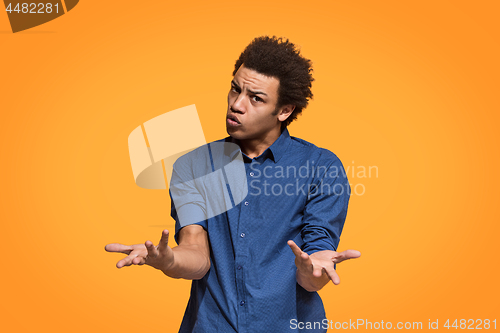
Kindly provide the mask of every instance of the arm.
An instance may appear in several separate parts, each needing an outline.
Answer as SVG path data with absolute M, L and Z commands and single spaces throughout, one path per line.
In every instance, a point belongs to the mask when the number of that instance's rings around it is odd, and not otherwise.
M 200 225 L 190 225 L 183 228 L 179 231 L 179 246 L 172 248 L 168 247 L 168 238 L 169 234 L 168 230 L 164 230 L 158 246 L 154 246 L 152 242 L 148 240 L 144 244 L 128 245 L 119 244 L 115 243 L 106 245 L 105 250 L 109 252 L 117 252 L 127 254 L 127 257 L 118 261 L 116 266 L 119 268 L 125 266 L 146 264 L 160 270 L 166 275 L 174 278 L 195 279 L 200 279 L 206 274 L 210 267 L 210 252 L 207 233 Z
M 207 233 L 205 229 L 199 225 L 193 224 L 182 228 L 179 232 L 179 245 L 173 248 L 174 258 L 170 267 L 162 271 L 167 275 L 174 278 L 194 279 L 201 279 L 207 273 L 210 268 L 210 251 Z
M 313 182 L 316 187 L 309 192 L 303 215 L 301 235 L 303 243 L 301 247 L 297 246 L 292 240 L 288 243 L 295 255 L 295 263 L 297 267 L 297 283 L 308 291 L 318 291 L 331 280 L 337 285 L 340 281 L 335 269 L 335 264 L 345 260 L 359 257 L 360 253 L 351 249 L 340 253 L 336 251 L 347 213 L 348 204 L 350 195 L 350 188 L 345 171 L 339 159 L 330 151 L 323 149 L 317 165 L 325 167 L 323 175 L 317 175 Z
M 179 246 L 172 248 L 168 245 L 169 230 L 164 230 L 158 246 L 154 246 L 152 242 L 148 240 L 143 244 L 130 245 L 116 244 L 109 244 L 104 248 L 109 252 L 119 252 L 128 256 L 119 261 L 116 266 L 120 268 L 124 266 L 147 264 L 161 271 L 166 275 L 175 278 L 181 278 L 193 280 L 203 278 L 210 268 L 210 250 L 207 231 L 207 213 L 206 195 L 200 192 L 197 186 L 197 180 L 210 173 L 211 169 L 207 167 L 207 160 L 211 161 L 208 148 L 202 147 L 182 156 L 172 165 L 172 175 L 170 180 L 171 214 L 176 223 L 176 232 L 175 238 Z

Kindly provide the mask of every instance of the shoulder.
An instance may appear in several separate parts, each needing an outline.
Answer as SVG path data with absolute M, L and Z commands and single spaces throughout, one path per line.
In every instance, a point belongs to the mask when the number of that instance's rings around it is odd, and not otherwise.
M 290 153 L 295 154 L 299 156 L 303 156 L 310 160 L 315 161 L 316 165 L 327 166 L 343 166 L 338 156 L 328 149 L 320 147 L 314 144 L 303 139 L 291 136 Z
M 226 138 L 222 139 L 221 139 L 210 142 L 200 146 L 188 151 L 183 154 L 177 158 L 174 164 L 175 165 L 179 166 L 191 162 L 197 157 L 201 157 L 207 155 L 209 151 L 209 147 L 214 145 L 215 144 L 219 143 L 223 143 L 228 139 Z
M 213 167 L 213 155 L 222 155 L 228 138 L 224 138 L 222 139 L 216 140 L 195 148 L 186 152 L 181 152 L 173 164 L 174 171 L 178 174 L 191 174 L 196 177 L 206 175 Z

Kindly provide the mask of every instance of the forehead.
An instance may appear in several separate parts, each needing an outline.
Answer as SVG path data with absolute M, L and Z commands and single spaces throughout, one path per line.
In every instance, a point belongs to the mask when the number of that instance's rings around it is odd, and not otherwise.
M 277 78 L 264 75 L 254 70 L 247 68 L 242 65 L 238 70 L 235 75 L 234 80 L 238 85 L 243 86 L 248 86 L 251 90 L 256 89 L 264 90 L 270 93 L 276 93 L 279 85 L 279 81 Z

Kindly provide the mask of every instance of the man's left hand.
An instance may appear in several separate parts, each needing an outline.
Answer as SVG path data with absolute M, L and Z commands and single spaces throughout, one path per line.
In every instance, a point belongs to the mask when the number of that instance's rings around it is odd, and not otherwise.
M 329 250 L 319 251 L 309 255 L 301 250 L 294 241 L 290 240 L 289 239 L 288 244 L 295 255 L 295 263 L 297 267 L 297 282 L 305 289 L 309 291 L 316 291 L 320 289 L 330 280 L 336 285 L 340 284 L 340 279 L 334 268 L 334 264 L 338 264 L 346 260 L 353 259 L 360 257 L 361 253 L 355 250 L 347 250 L 342 252 L 338 252 Z

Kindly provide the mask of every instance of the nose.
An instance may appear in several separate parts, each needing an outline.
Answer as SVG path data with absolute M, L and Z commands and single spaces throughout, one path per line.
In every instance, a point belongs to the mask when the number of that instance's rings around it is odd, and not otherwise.
M 246 113 L 245 98 L 243 93 L 240 93 L 236 98 L 232 104 L 231 107 L 232 111 L 238 113 Z

